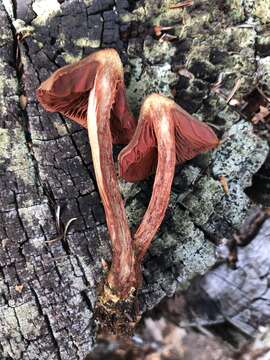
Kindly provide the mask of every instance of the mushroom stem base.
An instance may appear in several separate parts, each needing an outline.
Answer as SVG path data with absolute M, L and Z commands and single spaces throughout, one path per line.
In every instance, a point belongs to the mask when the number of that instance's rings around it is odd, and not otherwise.
M 101 334 L 108 333 L 118 335 L 126 337 L 130 337 L 133 333 L 136 325 L 140 318 L 138 314 L 138 306 L 137 302 L 136 289 L 132 287 L 128 296 L 124 299 L 119 298 L 109 287 L 105 285 L 102 293 L 100 297 L 98 298 L 95 309 L 95 319 L 97 322 L 98 328 L 98 332 L 103 333 Z

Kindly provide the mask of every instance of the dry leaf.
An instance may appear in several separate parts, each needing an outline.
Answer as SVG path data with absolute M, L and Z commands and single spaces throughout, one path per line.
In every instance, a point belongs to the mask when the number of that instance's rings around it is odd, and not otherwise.
M 233 88 L 227 98 L 226 102 L 229 103 L 231 101 L 235 94 L 237 92 L 241 85 L 242 81 L 241 79 L 237 79 Z
M 190 79 L 194 79 L 194 75 L 189 71 L 185 68 L 181 68 L 178 72 L 178 74 L 188 78 Z
M 229 105 L 233 106 L 237 106 L 241 104 L 240 103 L 239 100 L 238 100 L 234 98 L 230 100 Z
M 251 122 L 254 124 L 258 124 L 260 122 L 264 122 L 265 118 L 270 114 L 270 112 L 268 108 L 261 105 L 260 104 L 260 109 L 258 113 L 257 113 L 252 117 Z
M 109 265 L 105 259 L 101 258 L 101 264 L 104 271 L 107 272 L 109 271 Z
M 174 26 L 162 26 L 156 25 L 155 27 L 154 25 L 154 29 L 153 27 L 156 36 L 160 36 L 162 35 L 162 31 L 170 30 L 174 28 Z
M 8 240 L 7 239 L 3 239 L 1 243 L 3 249 L 5 249 L 8 242 Z
M 178 37 L 176 36 L 165 33 L 166 34 L 163 34 L 159 40 L 161 42 L 168 41 L 172 41 L 178 39 Z
M 223 175 L 219 177 L 219 180 L 222 186 L 225 193 L 226 194 L 230 193 L 229 192 L 228 182 L 225 176 L 223 176 Z
M 187 0 L 182 2 L 171 6 L 170 9 L 176 9 L 186 7 L 192 6 L 194 4 L 193 0 Z

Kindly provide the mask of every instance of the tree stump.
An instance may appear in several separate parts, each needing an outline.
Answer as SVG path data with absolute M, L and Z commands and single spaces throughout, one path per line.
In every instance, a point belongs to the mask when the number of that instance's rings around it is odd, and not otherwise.
M 185 109 L 205 121 L 218 125 L 220 135 L 225 132 L 224 141 L 216 151 L 202 156 L 177 169 L 169 207 L 164 221 L 144 261 L 142 287 L 139 293 L 140 311 L 143 312 L 155 306 L 163 297 L 173 295 L 177 289 L 184 289 L 197 274 L 203 274 L 216 263 L 214 239 L 231 236 L 238 228 L 254 205 L 243 190 L 251 184 L 252 176 L 263 164 L 268 152 L 267 143 L 254 134 L 252 125 L 228 104 L 231 91 L 238 79 L 242 81 L 236 96 L 241 98 L 257 83 L 256 40 L 258 35 L 253 27 L 235 27 L 254 15 L 261 16 L 258 8 L 235 2 L 225 6 L 216 1 L 194 1 L 193 7 L 169 9 L 176 1 L 162 0 L 129 1 L 125 0 L 32 0 L 13 2 L 6 0 L 0 4 L 1 33 L 0 38 L 0 104 L 1 108 L 0 129 L 0 185 L 1 189 L 0 218 L 0 349 L 1 359 L 83 359 L 92 348 L 95 341 L 95 326 L 93 314 L 97 290 L 104 278 L 102 259 L 110 262 L 111 252 L 103 210 L 95 183 L 86 131 L 58 114 L 46 113 L 36 100 L 35 89 L 58 67 L 78 60 L 99 48 L 114 47 L 118 49 L 125 65 L 128 94 L 131 107 L 136 114 L 145 95 L 154 91 L 173 97 Z M 139 223 L 149 200 L 153 178 L 139 184 L 120 183 L 131 227 L 135 228 Z M 160 39 L 155 30 L 157 25 L 174 27 L 173 32 Z M 224 192 L 220 176 L 228 181 L 229 193 Z M 224 73 L 222 85 L 217 84 L 220 73 Z M 65 236 L 62 231 L 70 223 Z

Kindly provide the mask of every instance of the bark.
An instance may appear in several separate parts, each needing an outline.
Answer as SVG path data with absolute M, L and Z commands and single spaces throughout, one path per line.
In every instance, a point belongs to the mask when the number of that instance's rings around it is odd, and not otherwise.
M 0 217 L 0 349 L 1 359 L 83 359 L 94 345 L 95 329 L 93 318 L 93 308 L 96 298 L 96 291 L 103 279 L 102 259 L 110 261 L 111 253 L 104 215 L 93 173 L 86 130 L 59 115 L 46 113 L 36 101 L 35 90 L 56 68 L 77 59 L 100 47 L 118 47 L 129 71 L 129 99 L 135 112 L 142 96 L 155 87 L 166 94 L 174 83 L 177 101 L 187 110 L 201 115 L 204 120 L 213 121 L 217 118 L 229 130 L 227 140 L 215 153 L 177 169 L 170 203 L 166 218 L 145 260 L 143 271 L 144 280 L 139 296 L 141 312 L 151 308 L 167 295 L 171 295 L 180 287 L 187 287 L 191 279 L 198 273 L 205 273 L 216 261 L 214 244 L 209 240 L 232 234 L 240 225 L 253 204 L 244 193 L 244 188 L 250 185 L 252 176 L 262 164 L 268 152 L 268 146 L 254 134 L 251 125 L 242 119 L 218 96 L 208 92 L 209 84 L 215 81 L 218 72 L 226 70 L 230 65 L 195 59 L 201 47 L 194 48 L 189 45 L 197 31 L 211 43 L 224 37 L 215 24 L 220 22 L 220 16 L 213 16 L 214 35 L 205 31 L 202 14 L 210 12 L 203 6 L 193 8 L 196 26 L 192 31 L 187 20 L 182 33 L 183 38 L 177 45 L 161 43 L 146 35 L 152 25 L 151 20 L 166 18 L 167 10 L 159 6 L 161 1 L 129 2 L 122 0 L 73 0 L 59 1 L 27 0 L 0 4 L 1 33 L 0 38 L 0 103 L 1 107 L 0 130 L 0 194 L 1 198 Z M 131 226 L 138 225 L 151 193 L 151 180 L 137 185 L 121 184 Z M 247 62 L 243 74 L 247 90 L 256 75 L 255 50 L 255 37 L 248 31 L 249 53 L 242 51 L 246 46 L 241 37 L 236 37 L 242 47 L 237 61 Z M 193 79 L 175 74 L 173 61 L 185 62 L 190 55 L 189 72 L 195 75 Z M 71 218 L 76 218 L 65 237 L 52 243 L 45 242 L 59 236 Z M 218 180 L 222 174 L 229 180 L 230 195 L 226 196 Z M 227 12 L 210 2 L 217 14 L 225 17 Z M 170 17 L 181 27 L 180 14 Z M 218 47 L 212 51 L 212 60 L 218 56 Z M 58 225 L 59 205 L 62 227 Z M 230 90 L 233 81 L 230 77 L 227 84 Z M 238 75 L 240 70 L 236 67 L 233 73 Z M 26 24 L 14 21 L 21 18 Z

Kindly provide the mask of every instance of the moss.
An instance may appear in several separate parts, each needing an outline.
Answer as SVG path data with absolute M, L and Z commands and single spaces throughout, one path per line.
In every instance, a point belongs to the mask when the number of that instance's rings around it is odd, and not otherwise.
M 256 39 L 256 32 L 254 29 L 250 28 L 234 28 L 236 27 L 227 29 L 228 34 L 232 39 L 236 47 L 236 50 L 239 46 L 239 50 L 248 48 L 252 49 Z

